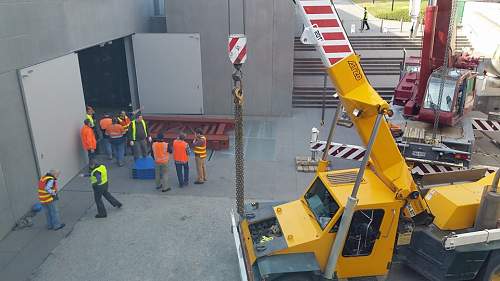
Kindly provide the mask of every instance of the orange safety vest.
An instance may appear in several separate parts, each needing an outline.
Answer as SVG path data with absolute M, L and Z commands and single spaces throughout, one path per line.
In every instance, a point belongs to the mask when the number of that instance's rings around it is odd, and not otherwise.
M 185 141 L 176 139 L 173 143 L 173 152 L 174 160 L 178 162 L 184 163 L 188 162 L 188 157 L 187 152 L 186 150 L 188 145 Z
M 84 125 L 81 129 L 81 139 L 84 150 L 95 150 L 96 148 L 96 140 L 94 132 L 94 130 L 90 127 L 86 125 Z
M 106 130 L 106 135 L 108 135 L 111 139 L 118 138 L 122 137 L 124 133 L 124 128 L 119 124 L 111 124 Z
M 49 180 L 54 180 L 53 190 L 57 193 L 57 182 L 55 178 L 53 176 L 49 175 L 45 175 L 39 180 L 38 187 L 38 195 L 40 203 L 45 204 L 51 203 L 54 199 L 53 199 L 52 195 L 45 190 L 46 185 Z
M 168 143 L 164 142 L 154 142 L 152 146 L 153 153 L 154 155 L 155 163 L 160 164 L 164 164 L 168 163 L 169 156 L 168 153 Z
M 110 126 L 112 125 L 112 119 L 108 117 L 104 117 L 106 118 L 101 119 L 99 125 L 100 123 L 100 128 L 103 130 L 105 130 Z
M 199 137 L 203 140 L 203 144 L 199 146 L 194 146 L 193 151 L 195 154 L 197 156 L 203 159 L 207 157 L 206 144 L 206 137 L 204 136 Z
M 130 127 L 131 122 L 128 116 L 124 116 L 126 117 L 119 117 L 117 118 L 119 122 L 120 126 L 121 124 L 125 130 L 128 130 L 129 125 Z

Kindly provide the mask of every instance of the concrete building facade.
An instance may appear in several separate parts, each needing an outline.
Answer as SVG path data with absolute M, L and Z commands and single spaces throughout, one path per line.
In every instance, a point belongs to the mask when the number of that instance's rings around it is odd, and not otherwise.
M 0 238 L 4 236 L 12 227 L 17 219 L 24 215 L 36 200 L 36 186 L 39 174 L 37 168 L 21 90 L 17 73 L 19 69 L 59 57 L 75 51 L 138 32 L 148 32 L 153 2 L 149 0 L 110 0 L 106 1 L 94 0 L 83 1 L 75 0 L 59 0 L 57 1 L 9 1 L 0 3 L 0 128 L 2 132 L 0 136 Z M 64 128 L 59 128 L 56 119 L 51 124 L 47 124 L 47 133 L 54 135 L 54 141 L 57 141 L 57 134 L 64 133 Z M 65 105 L 52 101 L 59 107 Z
M 294 8 L 291 1 L 271 0 L 231 0 L 230 7 L 227 0 L 197 1 L 193 0 L 161 0 L 55 0 L 51 1 L 0 1 L 0 131 L 0 232 L 0 239 L 11 230 L 17 219 L 23 216 L 37 200 L 36 187 L 38 179 L 45 170 L 40 168 L 30 117 L 22 85 L 21 70 L 83 50 L 109 45 L 111 41 L 122 38 L 125 51 L 131 102 L 134 106 L 139 106 L 132 39 L 133 33 L 196 33 L 200 34 L 204 113 L 210 115 L 232 114 L 231 77 L 233 69 L 227 57 L 227 42 L 229 33 L 246 33 L 248 38 L 248 60 L 244 67 L 245 113 L 249 115 L 278 116 L 287 116 L 291 114 L 293 75 L 293 39 L 295 31 L 295 21 Z M 61 128 L 56 118 L 46 124 L 46 130 L 57 146 L 58 134 L 74 134 L 75 155 L 65 155 L 60 157 L 77 157 L 83 159 L 77 138 L 79 128 Z M 52 100 L 49 107 L 64 107 L 62 100 Z M 245 18 L 245 30 L 243 30 L 243 18 Z M 48 80 L 46 84 L 59 82 Z M 74 113 L 82 117 L 83 112 Z

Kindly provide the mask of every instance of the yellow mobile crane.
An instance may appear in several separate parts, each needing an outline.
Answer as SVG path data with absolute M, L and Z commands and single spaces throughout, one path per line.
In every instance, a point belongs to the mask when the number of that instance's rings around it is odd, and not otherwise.
M 391 116 L 392 112 L 389 106 L 369 84 L 356 55 L 353 51 L 333 5 L 328 0 L 314 1 L 304 1 L 297 0 L 296 4 L 305 22 L 305 29 L 300 41 L 304 43 L 315 44 L 334 84 L 342 104 L 349 115 L 367 151 L 359 169 L 326 171 L 326 150 L 316 175 L 303 195 L 297 200 L 285 203 L 273 202 L 262 202 L 245 205 L 244 211 L 238 216 L 232 215 L 232 229 L 237 247 L 242 280 L 259 280 L 301 281 L 342 279 L 369 276 L 384 276 L 388 273 L 397 245 L 397 238 L 404 233 L 412 233 L 411 239 L 397 251 L 401 259 L 431 280 L 491 280 L 500 267 L 500 230 L 496 229 L 499 197 L 496 193 L 500 172 L 486 176 L 482 175 L 476 182 L 466 182 L 462 179 L 460 184 L 442 185 L 429 189 L 425 196 L 413 180 L 409 169 L 392 136 L 385 116 Z M 327 144 L 331 141 L 338 114 L 336 114 Z

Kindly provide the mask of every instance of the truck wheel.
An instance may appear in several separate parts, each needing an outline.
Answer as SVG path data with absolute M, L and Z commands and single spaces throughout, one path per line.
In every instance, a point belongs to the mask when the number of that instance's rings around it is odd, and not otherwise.
M 478 276 L 473 280 L 478 281 L 500 281 L 500 251 L 495 251 L 490 254 L 490 255 L 486 263 L 481 269 L 478 274 Z
M 288 274 L 277 279 L 277 281 L 313 281 L 313 279 L 308 275 L 310 274 L 299 273 L 295 273 L 297 274 Z

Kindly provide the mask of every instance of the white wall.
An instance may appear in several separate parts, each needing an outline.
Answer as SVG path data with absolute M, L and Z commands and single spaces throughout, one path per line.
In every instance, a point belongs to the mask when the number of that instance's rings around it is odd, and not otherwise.
M 471 42 L 474 48 L 474 51 L 481 55 L 488 57 L 491 57 L 496 48 L 500 43 L 500 3 L 474 2 L 466 2 L 465 5 L 463 19 L 463 26 L 464 32 Z

